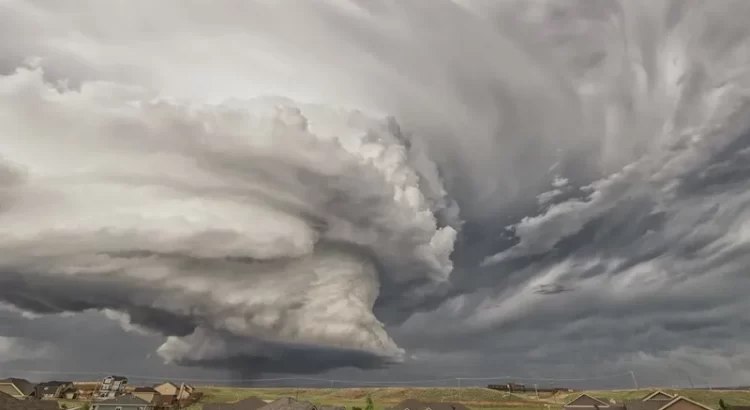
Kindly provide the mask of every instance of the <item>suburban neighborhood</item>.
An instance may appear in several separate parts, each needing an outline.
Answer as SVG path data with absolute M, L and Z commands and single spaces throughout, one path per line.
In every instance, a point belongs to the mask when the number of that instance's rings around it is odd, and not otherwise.
M 136 410 L 177 409 L 184 408 L 198 401 L 202 394 L 196 392 L 194 387 L 185 383 L 175 383 L 167 381 L 150 386 L 130 386 L 127 377 L 110 375 L 97 382 L 48 381 L 36 383 L 20 378 L 9 378 L 0 380 L 0 410 L 13 409 L 26 410 L 72 408 L 74 407 L 61 407 L 59 402 L 75 401 L 85 404 L 80 407 L 86 407 L 90 410 Z
M 221 388 L 211 387 L 198 388 L 185 382 L 167 381 L 151 385 L 131 385 L 126 376 L 110 375 L 93 382 L 79 382 L 54 380 L 35 383 L 21 378 L 9 378 L 0 380 L 0 410 L 190 410 L 348 410 L 376 410 L 368 393 L 362 406 L 331 404 L 328 398 L 325 403 L 282 395 L 270 398 L 265 393 L 263 398 L 256 395 L 241 397 L 237 392 L 235 398 L 218 400 L 209 393 Z M 544 390 L 539 388 L 529 389 L 519 384 L 510 383 L 503 385 L 488 385 L 485 389 L 470 388 L 455 400 L 426 400 L 423 388 L 422 397 L 408 397 L 398 403 L 378 406 L 378 410 L 462 410 L 497 409 L 521 406 L 519 402 L 493 403 L 486 401 L 486 397 L 471 397 L 479 390 L 494 391 L 507 397 L 515 394 L 518 398 L 535 396 L 539 400 L 541 391 L 545 391 L 555 399 L 559 394 L 570 399 L 552 405 L 548 402 L 538 401 L 536 409 L 550 410 L 554 407 L 560 410 L 750 410 L 750 390 L 746 401 L 739 404 L 727 403 L 722 399 L 718 403 L 706 403 L 678 394 L 673 394 L 660 390 L 654 390 L 636 399 L 617 400 L 598 396 L 588 392 L 577 392 L 572 389 L 556 388 Z M 204 398 L 204 390 L 209 395 Z

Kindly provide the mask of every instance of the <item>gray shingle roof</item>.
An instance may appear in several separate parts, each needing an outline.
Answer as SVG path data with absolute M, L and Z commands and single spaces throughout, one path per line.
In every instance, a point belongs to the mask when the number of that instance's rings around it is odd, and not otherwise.
M 20 400 L 2 392 L 0 392 L 0 409 L 5 410 L 59 410 L 59 407 L 56 401 L 34 400 Z
M 36 385 L 35 387 L 36 397 L 38 398 L 45 394 L 49 394 L 56 393 L 59 388 L 66 386 L 73 386 L 73 383 L 68 381 L 51 381 L 47 382 L 44 382 Z M 60 392 L 61 393 L 65 392 L 62 389 Z
M 425 402 L 414 399 L 408 399 L 392 407 L 391 410 L 423 410 L 427 409 L 436 410 L 469 410 L 469 408 L 464 405 L 459 403 L 441 402 Z
M 123 396 L 102 400 L 97 401 L 96 403 L 106 404 L 125 405 L 146 405 L 151 403 L 142 399 L 138 397 L 131 395 L 123 395 Z
M 251 396 L 247 398 L 234 403 L 207 403 L 203 405 L 203 410 L 257 410 L 269 404 L 259 398 L 255 396 Z
M 305 401 L 302 401 L 294 403 L 286 409 L 293 410 L 311 410 L 316 409 L 316 405 L 315 407 L 311 402 Z
M 632 401 L 625 401 L 624 404 L 627 410 L 657 410 L 665 405 L 670 401 L 662 400 L 650 400 L 646 401 L 638 400 Z
M 56 387 L 62 385 L 70 385 L 74 384 L 70 381 L 49 381 L 47 382 L 43 382 L 38 384 L 39 386 Z
M 17 388 L 25 395 L 29 395 L 34 392 L 35 384 L 28 381 L 29 380 L 18 378 L 9 378 L 0 380 L 0 383 L 8 383 L 12 384 Z
M 285 409 L 289 407 L 297 401 L 290 397 L 283 397 L 285 398 L 280 398 L 269 403 L 262 407 L 263 410 L 278 410 Z

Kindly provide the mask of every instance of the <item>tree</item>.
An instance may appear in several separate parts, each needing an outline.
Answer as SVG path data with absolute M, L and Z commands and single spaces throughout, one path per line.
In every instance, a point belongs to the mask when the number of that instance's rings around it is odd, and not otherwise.
M 365 410 L 374 410 L 374 405 L 371 396 L 368 395 L 366 399 L 366 403 Z
M 720 409 L 723 410 L 731 410 L 731 406 L 727 405 L 723 400 L 724 399 L 720 399 L 719 404 Z

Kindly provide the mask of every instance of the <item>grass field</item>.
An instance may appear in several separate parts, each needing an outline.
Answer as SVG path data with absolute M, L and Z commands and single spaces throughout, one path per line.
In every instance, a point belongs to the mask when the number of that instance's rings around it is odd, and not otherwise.
M 340 405 L 349 408 L 356 406 L 364 408 L 366 396 L 371 396 L 377 410 L 382 410 L 408 398 L 430 401 L 460 402 L 472 408 L 480 408 L 484 410 L 538 410 L 559 408 L 566 402 L 573 399 L 580 393 L 542 394 L 538 397 L 534 394 L 512 394 L 478 387 L 456 388 L 340 388 L 329 389 L 313 388 L 243 388 L 221 387 L 204 387 L 198 389 L 204 393 L 204 402 L 211 403 L 233 402 L 254 395 L 267 400 L 283 397 L 296 397 L 300 400 L 306 400 L 318 405 Z M 718 407 L 719 400 L 723 398 L 727 403 L 737 405 L 750 405 L 750 391 L 700 390 L 685 390 L 663 389 L 666 393 L 682 395 L 712 407 Z M 613 399 L 619 402 L 641 398 L 652 391 L 652 388 L 638 390 L 618 390 L 592 391 L 586 392 L 600 398 Z M 202 405 L 198 404 L 190 409 L 199 410 Z
M 215 387 L 197 387 L 204 395 L 203 401 L 184 410 L 202 410 L 202 403 L 229 403 L 251 396 L 257 396 L 268 401 L 282 397 L 291 397 L 312 402 L 317 405 L 334 405 L 345 406 L 348 410 L 355 406 L 364 408 L 366 396 L 372 397 L 376 410 L 382 410 L 409 398 L 430 401 L 461 402 L 469 407 L 485 410 L 559 410 L 562 405 L 578 396 L 581 392 L 569 393 L 561 393 L 554 396 L 550 394 L 510 394 L 490 389 L 474 387 L 460 388 L 399 388 L 395 387 L 381 388 L 255 388 Z M 682 395 L 717 409 L 721 398 L 730 405 L 750 405 L 750 392 L 731 390 L 686 390 L 662 389 L 666 393 Z M 613 399 L 618 402 L 639 399 L 653 391 L 653 389 L 642 389 L 638 390 L 613 390 L 587 391 L 587 393 L 598 398 Z M 80 403 L 68 402 L 68 406 Z
M 459 401 L 473 407 L 480 407 L 486 410 L 499 409 L 526 409 L 531 410 L 543 408 L 547 404 L 533 398 L 522 397 L 484 388 L 352 388 L 335 388 L 331 389 L 315 388 L 242 388 L 220 387 L 203 387 L 197 389 L 205 394 L 203 402 L 208 403 L 232 402 L 253 395 L 268 400 L 284 397 L 296 397 L 300 400 L 306 400 L 318 405 L 338 405 L 350 408 L 354 406 L 365 407 L 365 400 L 368 395 L 372 397 L 376 410 L 381 410 L 409 398 L 414 398 L 426 401 L 442 401 L 455 402 Z M 201 408 L 196 405 L 195 409 Z

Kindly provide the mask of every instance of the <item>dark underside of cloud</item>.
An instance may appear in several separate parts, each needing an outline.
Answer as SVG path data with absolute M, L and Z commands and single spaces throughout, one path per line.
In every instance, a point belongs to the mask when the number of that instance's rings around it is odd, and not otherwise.
M 652 384 L 684 383 L 686 373 L 706 384 L 750 383 L 750 275 L 750 97 L 748 1 L 627 1 L 540 1 L 438 0 L 401 3 L 346 1 L 303 4 L 289 0 L 211 6 L 167 0 L 142 8 L 104 6 L 94 1 L 71 5 L 11 0 L 0 6 L 0 370 L 10 373 L 52 368 L 137 374 L 253 378 L 269 375 L 318 375 L 334 379 L 395 379 L 515 375 L 533 378 L 585 378 L 615 373 L 627 376 L 591 383 L 625 385 L 632 370 Z M 106 369 L 86 367 L 81 357 L 109 360 Z
M 344 368 L 373 369 L 382 369 L 387 367 L 387 359 L 363 351 L 307 346 L 297 346 L 284 343 L 273 343 L 264 342 L 256 344 L 256 354 L 247 353 L 227 356 L 223 358 L 194 361 L 187 360 L 180 363 L 185 366 L 206 367 L 229 370 L 238 378 L 244 380 L 259 378 L 266 374 L 272 373 L 304 375 L 319 374 L 328 370 Z M 247 339 L 228 342 L 231 343 L 248 343 Z

